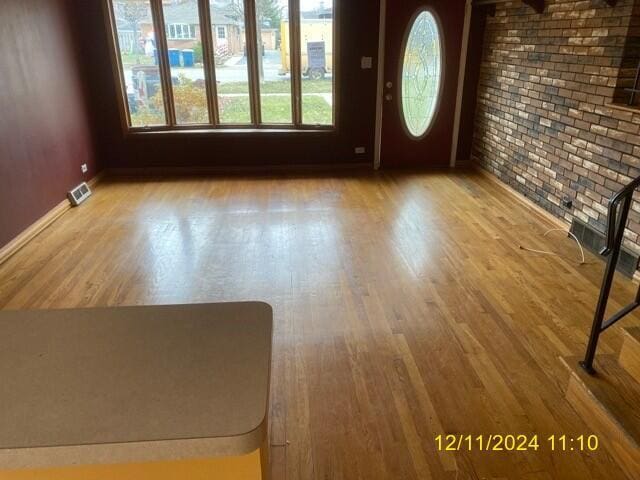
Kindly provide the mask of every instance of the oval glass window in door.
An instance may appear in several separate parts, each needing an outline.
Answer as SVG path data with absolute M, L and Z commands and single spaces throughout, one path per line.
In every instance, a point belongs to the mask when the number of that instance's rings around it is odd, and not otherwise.
M 422 10 L 415 17 L 406 36 L 401 75 L 402 116 L 406 127 L 410 135 L 415 138 L 421 138 L 427 133 L 434 119 L 440 94 L 442 71 L 442 52 L 440 32 L 437 20 L 429 10 Z

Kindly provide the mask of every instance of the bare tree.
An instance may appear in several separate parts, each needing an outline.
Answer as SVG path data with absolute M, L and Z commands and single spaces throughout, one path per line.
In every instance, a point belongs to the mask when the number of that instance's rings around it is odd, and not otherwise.
M 134 41 L 132 44 L 132 51 L 129 53 L 141 53 L 144 51 L 142 46 L 138 41 L 138 37 L 140 29 L 140 24 L 143 20 L 147 20 L 149 15 L 149 8 L 147 2 L 137 1 L 122 1 L 117 3 L 117 17 L 125 23 L 132 30 Z

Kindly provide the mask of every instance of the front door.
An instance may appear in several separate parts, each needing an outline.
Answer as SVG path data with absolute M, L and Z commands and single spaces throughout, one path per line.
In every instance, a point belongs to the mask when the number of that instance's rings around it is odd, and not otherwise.
M 382 104 L 382 123 L 380 142 L 380 167 L 447 167 L 450 163 L 458 84 L 458 77 L 465 10 L 465 0 L 387 0 L 386 19 L 384 80 Z

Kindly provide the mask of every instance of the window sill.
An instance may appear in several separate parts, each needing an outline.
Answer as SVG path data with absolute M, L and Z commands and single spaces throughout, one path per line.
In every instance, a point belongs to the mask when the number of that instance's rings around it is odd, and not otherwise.
M 636 114 L 640 113 L 640 105 L 635 106 L 631 106 L 623 104 L 609 103 L 610 104 L 605 104 L 605 107 L 611 108 L 619 110 Z
M 258 135 L 281 135 L 286 136 L 307 135 L 311 134 L 316 135 L 331 135 L 336 133 L 336 127 L 299 128 L 294 129 L 280 128 L 243 128 L 189 129 L 131 129 L 126 132 L 125 137 L 176 136 L 218 136 L 231 135 L 235 136 Z

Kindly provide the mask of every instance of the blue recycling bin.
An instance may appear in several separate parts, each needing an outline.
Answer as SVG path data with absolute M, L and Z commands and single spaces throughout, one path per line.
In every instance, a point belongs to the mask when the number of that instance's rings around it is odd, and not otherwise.
M 180 59 L 180 50 L 178 49 L 169 49 L 168 52 L 169 58 L 169 62 L 171 67 L 179 67 L 181 66 Z
M 183 66 L 186 67 L 194 67 L 195 59 L 194 50 L 192 49 L 184 49 L 183 51 L 182 49 Z

